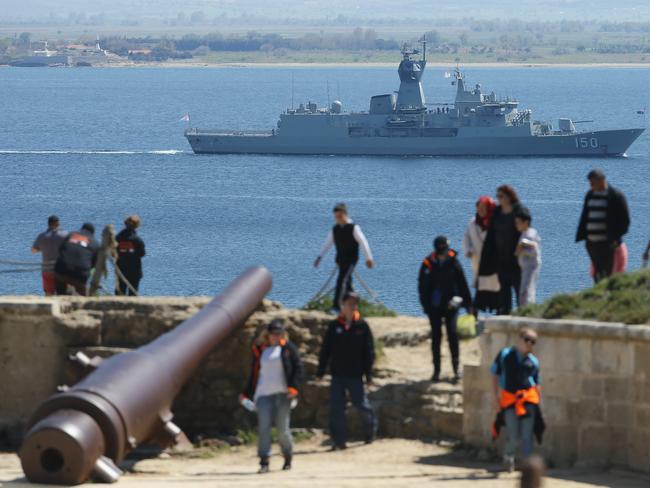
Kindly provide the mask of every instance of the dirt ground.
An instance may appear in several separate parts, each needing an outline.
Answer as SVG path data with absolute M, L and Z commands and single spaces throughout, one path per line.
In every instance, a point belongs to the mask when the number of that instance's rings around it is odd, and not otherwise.
M 232 487 L 281 487 L 340 488 L 426 486 L 458 488 L 509 488 L 518 486 L 518 474 L 500 474 L 493 471 L 494 466 L 470 461 L 463 454 L 455 453 L 444 447 L 410 440 L 388 439 L 380 440 L 372 445 L 351 444 L 347 451 L 328 452 L 328 447 L 322 443 L 322 436 L 297 444 L 293 470 L 286 472 L 280 470 L 282 460 L 278 455 L 271 460 L 271 473 L 263 475 L 256 474 L 257 462 L 254 447 L 246 447 L 220 453 L 209 459 L 198 459 L 173 457 L 142 460 L 132 465 L 129 472 L 120 479 L 116 486 L 126 488 L 177 486 L 202 488 L 211 486 Z M 555 471 L 548 474 L 544 487 L 563 488 L 607 487 L 618 488 L 638 488 L 650 486 L 650 479 L 627 473 L 572 469 L 567 471 Z M 17 456 L 3 453 L 0 457 L 0 487 L 32 487 L 24 480 Z

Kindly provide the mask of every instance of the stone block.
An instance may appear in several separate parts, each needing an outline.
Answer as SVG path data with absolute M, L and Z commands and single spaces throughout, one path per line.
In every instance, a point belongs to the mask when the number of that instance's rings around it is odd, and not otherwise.
M 592 343 L 592 354 L 593 372 L 621 376 L 633 376 L 635 367 L 635 350 L 632 344 L 617 340 L 594 340 Z
M 569 411 L 567 405 L 566 398 L 561 396 L 553 396 L 545 394 L 543 398 L 543 414 L 546 421 L 549 425 L 562 424 L 566 424 L 570 423 Z
M 609 457 L 610 427 L 602 426 L 587 426 L 580 429 L 579 436 L 579 447 L 578 462 L 589 465 L 593 465 L 606 464 Z
M 575 425 L 564 422 L 549 421 L 547 424 L 547 430 L 544 436 L 544 442 L 542 445 L 542 452 L 545 458 L 552 463 L 553 466 L 562 468 L 572 466 L 578 458 L 578 451 L 579 439 L 578 430 Z
M 636 407 L 635 410 L 635 424 L 638 429 L 646 429 L 650 428 L 650 407 Z
M 543 394 L 545 396 L 549 395 L 567 398 L 576 398 L 577 392 L 580 391 L 581 378 L 579 375 L 561 372 L 545 372 L 543 364 L 541 374 Z
M 602 424 L 605 422 L 605 404 L 601 401 L 590 399 L 569 400 L 566 405 L 567 409 L 567 416 L 570 422 L 571 423 L 577 426 L 587 425 Z
M 633 430 L 634 428 L 636 420 L 634 407 L 632 405 L 620 403 L 608 403 L 606 407 L 606 420 L 607 424 L 613 427 L 624 427 Z
M 629 447 L 628 452 L 628 464 L 631 468 L 641 470 L 647 472 L 650 465 L 650 429 L 636 429 L 635 431 L 631 432 L 628 438 Z
M 633 345 L 634 357 L 634 374 L 642 380 L 650 381 L 650 343 L 636 343 Z
M 634 395 L 631 389 L 631 379 L 623 377 L 609 377 L 604 380 L 605 396 L 606 401 L 611 402 L 626 402 L 632 400 Z
M 598 399 L 603 397 L 605 390 L 605 380 L 601 377 L 583 377 L 581 381 L 581 387 L 580 391 L 582 396 L 592 398 Z
M 610 425 L 609 444 L 609 455 L 608 459 L 610 463 L 618 465 L 627 465 L 629 453 L 630 452 L 628 439 L 633 429 L 634 428 L 629 425 L 620 427 Z M 630 424 L 633 424 L 633 421 Z

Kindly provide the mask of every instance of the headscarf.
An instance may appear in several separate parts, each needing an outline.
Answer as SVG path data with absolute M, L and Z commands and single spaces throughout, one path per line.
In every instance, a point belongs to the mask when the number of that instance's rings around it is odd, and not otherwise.
M 487 230 L 489 228 L 496 206 L 496 202 L 489 196 L 484 195 L 479 198 L 477 202 L 477 207 L 482 204 L 486 209 L 486 213 L 485 217 L 481 217 L 477 211 L 476 217 L 476 221 L 483 230 Z

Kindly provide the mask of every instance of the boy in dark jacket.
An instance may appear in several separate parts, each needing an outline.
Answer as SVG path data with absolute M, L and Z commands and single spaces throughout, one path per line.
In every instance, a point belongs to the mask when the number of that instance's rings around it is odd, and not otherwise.
M 372 385 L 372 370 L 375 358 L 373 336 L 367 322 L 361 318 L 358 309 L 358 295 L 354 293 L 347 293 L 343 300 L 342 312 L 338 319 L 329 324 L 321 348 L 317 376 L 322 379 L 328 367 L 332 377 L 330 389 L 330 432 L 333 442 L 333 450 L 346 448 L 347 435 L 345 414 L 346 402 L 346 392 L 349 392 L 353 406 L 360 412 L 364 419 L 366 431 L 365 441 L 370 444 L 375 439 L 377 427 L 376 415 L 368 400 L 363 381 L 364 376 L 368 385 Z
M 420 269 L 418 283 L 420 302 L 430 321 L 432 332 L 432 351 L 434 367 L 432 382 L 440 381 L 441 355 L 442 321 L 445 321 L 454 374 L 454 382 L 458 381 L 461 375 L 459 369 L 459 341 L 457 331 L 457 319 L 459 307 L 464 306 L 469 312 L 472 304 L 469 288 L 461 265 L 457 258 L 457 253 L 449 247 L 449 240 L 444 236 L 438 236 L 434 241 L 434 252 L 424 259 Z

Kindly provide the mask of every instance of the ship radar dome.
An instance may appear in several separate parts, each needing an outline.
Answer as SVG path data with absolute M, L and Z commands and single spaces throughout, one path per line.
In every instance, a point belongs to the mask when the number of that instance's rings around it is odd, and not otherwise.
M 342 112 L 342 104 L 340 101 L 336 100 L 337 101 L 333 101 L 331 105 L 331 112 L 337 114 Z

